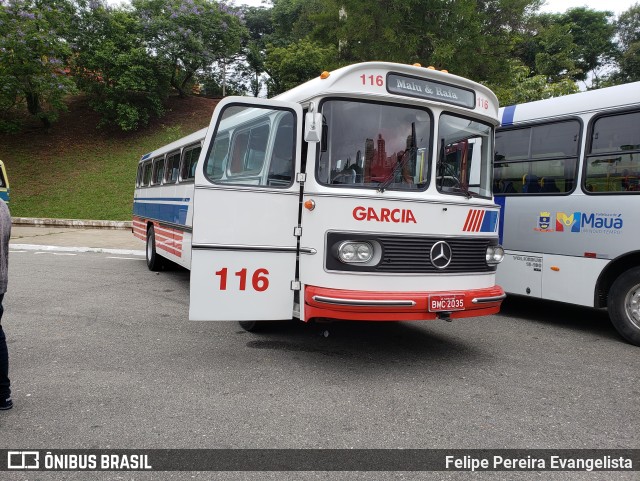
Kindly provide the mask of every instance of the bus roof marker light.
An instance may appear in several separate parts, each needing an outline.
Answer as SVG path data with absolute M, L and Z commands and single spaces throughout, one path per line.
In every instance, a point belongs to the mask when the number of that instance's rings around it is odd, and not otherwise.
M 423 66 L 419 63 L 413 63 L 412 65 L 416 67 L 420 67 Z
M 552 266 L 549 268 L 553 271 L 558 272 L 560 271 L 560 268 L 556 266 Z
M 436 70 L 434 66 L 428 66 L 427 69 L 432 70 Z
M 310 199 L 304 202 L 304 207 L 310 211 L 314 210 L 316 205 L 314 200 Z
M 323 71 L 320 76 L 321 79 L 325 79 L 329 77 L 330 76 L 330 72 L 326 71 Z
M 441 69 L 441 72 L 445 73 L 449 73 L 448 70 L 444 69 Z

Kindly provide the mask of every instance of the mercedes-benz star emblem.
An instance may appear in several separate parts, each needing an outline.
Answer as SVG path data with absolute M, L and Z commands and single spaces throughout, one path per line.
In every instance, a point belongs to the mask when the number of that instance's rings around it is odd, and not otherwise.
M 430 259 L 433 265 L 438 269 L 443 269 L 447 267 L 450 263 L 452 258 L 452 252 L 451 248 L 447 242 L 443 241 L 437 241 L 432 247 L 430 251 Z

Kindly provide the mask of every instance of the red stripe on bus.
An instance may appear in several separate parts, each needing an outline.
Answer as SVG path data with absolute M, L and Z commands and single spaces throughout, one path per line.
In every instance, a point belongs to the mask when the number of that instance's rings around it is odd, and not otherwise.
M 157 244 L 156 247 L 157 249 L 165 251 L 178 257 L 182 257 L 182 253 L 181 251 L 165 245 L 159 244 Z
M 475 224 L 472 230 L 474 232 L 479 232 L 484 216 L 485 212 L 484 210 L 479 210 Z
M 468 213 L 463 229 L 463 231 L 467 231 L 470 221 L 470 219 L 474 210 L 470 210 Z

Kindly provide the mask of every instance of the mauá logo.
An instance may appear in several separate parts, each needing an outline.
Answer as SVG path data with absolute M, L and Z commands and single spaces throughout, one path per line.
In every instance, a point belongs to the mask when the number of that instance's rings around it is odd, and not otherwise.
M 561 232 L 565 231 L 580 232 L 585 229 L 618 230 L 622 229 L 623 223 L 622 214 L 587 213 L 575 212 L 570 215 L 563 212 L 556 212 L 556 231 Z
M 566 229 L 572 232 L 580 232 L 580 226 L 581 212 L 574 212 L 573 214 L 569 215 L 563 212 L 556 212 L 556 231 L 562 232 Z

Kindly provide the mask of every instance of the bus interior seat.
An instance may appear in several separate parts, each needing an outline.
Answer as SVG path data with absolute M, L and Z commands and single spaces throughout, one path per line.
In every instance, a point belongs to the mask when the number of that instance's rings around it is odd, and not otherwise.
M 525 174 L 523 177 L 523 186 L 522 193 L 536 193 L 540 192 L 540 185 L 538 182 L 538 176 L 531 174 Z
M 542 177 L 540 180 L 540 192 L 543 193 L 553 193 L 560 192 L 559 188 L 557 186 L 556 181 L 555 179 Z

